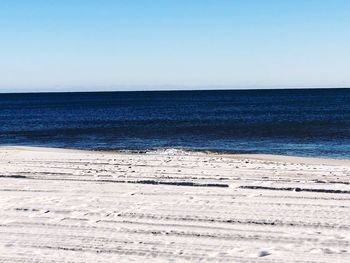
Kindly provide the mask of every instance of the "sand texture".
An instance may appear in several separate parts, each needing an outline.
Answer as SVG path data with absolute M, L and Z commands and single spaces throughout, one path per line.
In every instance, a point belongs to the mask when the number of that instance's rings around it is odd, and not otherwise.
M 17 147 L 0 147 L 0 262 L 214 262 L 350 262 L 350 162 L 345 160 L 332 160 L 297 158 L 256 155 L 226 155 L 184 152 L 180 151 L 161 151 L 144 154 L 81 151 L 41 148 Z

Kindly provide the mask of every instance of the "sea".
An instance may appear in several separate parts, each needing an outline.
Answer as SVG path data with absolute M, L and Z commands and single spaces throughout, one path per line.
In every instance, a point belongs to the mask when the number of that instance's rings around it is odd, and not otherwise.
M 285 89 L 263 90 L 222 90 L 106 92 L 48 93 L 14 93 L 0 94 L 0 145 L 38 146 L 98 150 L 138 151 L 142 152 L 174 149 L 188 151 L 209 151 L 231 153 L 245 153 L 268 154 L 346 159 L 350 157 L 350 89 L 333 89 Z

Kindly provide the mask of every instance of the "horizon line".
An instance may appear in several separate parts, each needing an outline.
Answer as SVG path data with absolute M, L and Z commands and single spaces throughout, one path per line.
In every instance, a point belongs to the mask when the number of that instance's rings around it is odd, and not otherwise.
M 199 89 L 185 89 L 181 88 L 177 89 L 154 89 L 126 90 L 128 89 L 122 90 L 102 90 L 104 89 L 98 90 L 89 90 L 59 91 L 56 90 L 54 91 L 3 91 L 5 92 L 0 91 L 0 94 L 30 94 L 53 93 L 101 93 L 124 92 L 168 92 L 185 91 L 183 92 L 190 91 L 247 91 L 270 90 L 301 90 L 310 89 L 314 90 L 321 89 L 350 89 L 350 86 L 344 86 L 340 87 L 332 86 L 329 87 L 325 86 L 319 86 L 315 87 L 313 86 L 291 87 L 248 87 L 226 88 L 213 88 L 207 87 L 209 88 L 203 88 L 206 86 L 201 86 L 203 87 Z

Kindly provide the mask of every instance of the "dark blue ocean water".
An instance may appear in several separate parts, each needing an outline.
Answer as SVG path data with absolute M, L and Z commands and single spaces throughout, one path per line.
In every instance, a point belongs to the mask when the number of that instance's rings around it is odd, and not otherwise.
M 160 148 L 176 148 L 251 153 L 260 153 L 341 158 L 350 158 L 350 89 L 322 89 L 302 90 L 293 90 L 211 91 L 126 92 L 65 93 L 17 94 L 0 94 L 0 145 L 28 145 L 61 147 L 85 149 L 129 149 L 138 150 Z

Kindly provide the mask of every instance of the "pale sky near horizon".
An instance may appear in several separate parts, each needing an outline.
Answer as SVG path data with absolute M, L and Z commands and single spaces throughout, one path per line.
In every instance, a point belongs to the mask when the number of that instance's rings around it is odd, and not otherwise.
M 196 88 L 293 87 L 350 87 L 350 1 L 346 0 L 195 0 L 146 0 L 142 1 L 130 0 L 0 0 L 0 92 L 37 91 L 111 90 L 128 89 Z

